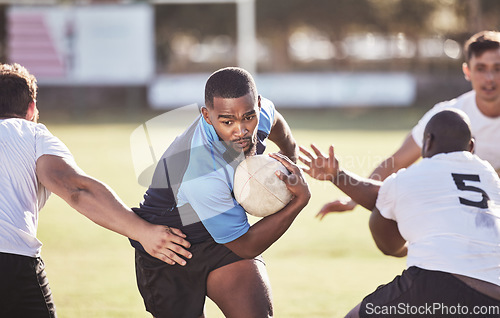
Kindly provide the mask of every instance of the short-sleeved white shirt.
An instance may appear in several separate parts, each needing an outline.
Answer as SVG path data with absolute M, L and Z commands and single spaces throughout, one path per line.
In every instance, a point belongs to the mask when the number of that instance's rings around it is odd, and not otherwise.
M 475 91 L 470 91 L 452 100 L 443 102 L 437 104 L 424 115 L 412 131 L 412 135 L 415 142 L 422 148 L 423 136 L 426 124 L 432 116 L 438 112 L 448 108 L 455 108 L 464 111 L 470 119 L 472 135 L 475 140 L 475 148 L 474 153 L 491 164 L 497 172 L 500 172 L 500 117 L 494 118 L 488 117 L 481 113 L 476 104 L 476 95 Z
M 455 152 L 446 154 L 439 154 L 397 172 L 386 179 L 380 189 L 376 205 L 383 217 L 397 221 L 400 234 L 409 242 L 408 249 L 407 267 L 416 266 L 424 269 L 441 271 L 463 275 L 500 285 L 500 180 L 489 163 L 468 152 Z
M 36 160 L 44 154 L 59 156 L 73 160 L 71 153 L 65 145 L 57 138 L 51 134 L 43 124 L 38 124 L 22 119 L 12 119 L 0 120 L 0 252 L 36 257 L 40 256 L 40 251 L 42 244 L 36 237 L 38 224 L 39 211 L 44 205 L 50 194 L 37 180 L 36 171 Z

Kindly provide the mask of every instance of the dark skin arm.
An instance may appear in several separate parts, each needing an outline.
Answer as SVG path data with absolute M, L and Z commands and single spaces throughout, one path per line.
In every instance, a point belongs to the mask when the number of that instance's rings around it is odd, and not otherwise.
M 372 236 L 378 248 L 386 255 L 398 257 L 403 257 L 407 255 L 407 249 L 406 240 L 401 236 L 396 222 L 382 216 L 377 208 L 374 208 L 370 216 L 369 225 Z
M 300 148 L 301 152 L 305 154 L 306 158 L 300 157 L 300 159 L 307 167 L 304 171 L 315 179 L 322 180 L 328 180 L 332 182 L 345 193 L 356 200 L 366 208 L 373 211 L 370 217 L 369 225 L 374 240 L 377 246 L 384 254 L 399 257 L 406 256 L 407 252 L 406 241 L 401 235 L 395 221 L 384 218 L 375 206 L 376 201 L 381 183 L 374 180 L 362 178 L 346 170 L 342 170 L 334 154 L 334 147 L 330 146 L 328 156 L 324 155 L 317 147 L 311 144 L 314 154 L 301 147 Z
M 275 114 L 275 120 L 269 134 L 268 139 L 275 143 L 279 148 L 281 153 L 285 155 L 290 158 L 292 162 L 296 163 L 298 156 L 298 147 L 295 140 L 292 135 L 291 129 L 286 121 L 280 113 L 276 111 Z
M 299 213 L 307 204 L 311 196 L 309 188 L 299 167 L 294 164 L 291 160 L 281 154 L 271 154 L 270 156 L 278 160 L 290 171 L 290 175 L 286 175 L 278 172 L 277 175 L 286 185 L 293 195 L 292 200 L 283 209 L 272 215 L 263 218 L 251 226 L 249 230 L 243 235 L 237 239 L 224 245 L 243 258 L 253 258 L 261 254 L 282 236 L 291 225 Z
M 310 152 L 301 146 L 300 151 L 306 156 L 298 158 L 307 166 L 304 170 L 310 176 L 318 180 L 329 181 L 336 185 L 342 191 L 355 200 L 364 207 L 371 210 L 375 207 L 376 200 L 381 182 L 361 177 L 347 170 L 342 170 L 334 154 L 334 147 L 330 146 L 328 156 L 322 153 L 315 145 L 310 145 L 314 153 Z
M 421 157 L 421 149 L 414 140 L 411 133 L 406 136 L 406 137 L 403 143 L 399 149 L 391 156 L 378 165 L 375 169 L 370 176 L 371 179 L 383 181 L 384 180 L 393 173 L 396 172 L 402 168 L 406 168 L 412 164 Z
M 382 181 L 390 175 L 402 168 L 406 168 L 416 161 L 421 155 L 421 150 L 414 140 L 411 133 L 409 133 L 401 146 L 395 153 L 380 163 L 370 175 L 370 179 Z M 330 202 L 324 205 L 317 215 L 321 219 L 329 213 L 334 212 L 352 211 L 357 205 L 357 201 L 350 198 L 343 198 L 343 199 Z

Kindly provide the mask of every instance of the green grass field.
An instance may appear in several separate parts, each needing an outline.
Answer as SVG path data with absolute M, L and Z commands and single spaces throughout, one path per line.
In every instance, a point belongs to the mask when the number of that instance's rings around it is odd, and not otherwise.
M 327 216 L 322 222 L 314 217 L 323 204 L 342 195 L 330 184 L 309 179 L 313 198 L 286 234 L 264 254 L 272 285 L 276 317 L 342 317 L 365 296 L 381 284 L 389 281 L 405 268 L 405 260 L 383 256 L 376 248 L 369 233 L 367 224 L 369 212 L 359 207 L 353 212 Z M 52 196 L 41 213 L 38 236 L 44 244 L 42 252 L 60 318 L 151 317 L 145 310 L 135 282 L 133 251 L 126 238 L 99 227 L 73 210 L 58 197 Z M 408 109 L 282 111 L 299 143 L 306 146 L 313 142 L 325 151 L 332 142 L 343 165 L 365 177 L 386 156 L 391 154 L 399 145 L 412 125 L 420 118 L 425 109 L 412 108 Z M 137 206 L 145 189 L 137 183 L 130 153 L 130 135 L 137 126 L 158 114 L 153 113 L 97 114 L 87 111 L 84 117 L 58 116 L 51 119 L 42 111 L 41 121 L 70 148 L 80 166 L 86 172 L 110 185 L 129 206 Z M 208 317 L 223 317 L 213 303 L 207 300 L 206 313 Z M 166 133 L 172 134 L 181 127 L 167 127 Z

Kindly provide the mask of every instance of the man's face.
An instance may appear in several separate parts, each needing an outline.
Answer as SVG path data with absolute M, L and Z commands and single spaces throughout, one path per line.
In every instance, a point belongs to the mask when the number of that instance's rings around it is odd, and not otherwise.
M 471 82 L 472 87 L 476 92 L 477 99 L 487 102 L 500 102 L 500 49 L 498 49 L 485 51 L 481 56 L 472 56 L 467 66 L 465 63 L 463 68 L 466 79 Z
M 254 154 L 257 137 L 257 130 L 260 108 L 260 96 L 256 104 L 252 94 L 250 93 L 238 98 L 228 98 L 214 97 L 212 110 L 208 107 L 202 109 L 205 120 L 212 125 L 220 138 L 226 143 L 227 147 L 231 148 L 238 152 L 244 152 L 246 156 Z

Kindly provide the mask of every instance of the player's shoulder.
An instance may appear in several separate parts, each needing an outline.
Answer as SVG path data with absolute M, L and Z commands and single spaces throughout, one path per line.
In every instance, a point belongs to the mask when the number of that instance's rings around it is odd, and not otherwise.
M 475 99 L 476 94 L 474 90 L 471 90 L 457 97 L 450 100 L 445 101 L 438 103 L 433 107 L 438 111 L 448 108 L 453 108 L 460 109 L 465 111 L 472 106 L 476 106 Z
M 266 132 L 268 134 L 271 130 L 272 127 L 275 120 L 276 109 L 274 103 L 270 100 L 266 98 L 262 97 L 261 96 L 260 107 L 259 126 L 259 130 L 262 131 Z
M 32 122 L 24 119 L 15 118 L 11 118 L 2 121 L 2 128 L 12 132 L 13 131 L 24 139 L 26 139 L 28 135 L 36 138 L 39 136 L 48 136 L 52 137 L 52 134 L 44 124 Z
M 471 161 L 475 162 L 475 164 L 479 166 L 484 170 L 496 177 L 500 177 L 499 176 L 493 167 L 490 162 L 481 158 L 477 155 L 472 153 L 469 153 L 470 157 L 471 157 Z
M 275 112 L 276 110 L 274 103 L 271 100 L 261 96 L 261 111 L 266 113 L 271 114 Z

